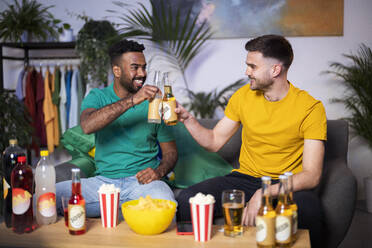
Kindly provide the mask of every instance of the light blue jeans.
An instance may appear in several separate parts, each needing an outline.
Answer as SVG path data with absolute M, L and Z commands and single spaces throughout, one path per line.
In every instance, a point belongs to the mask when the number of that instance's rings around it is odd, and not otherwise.
M 98 190 L 102 184 L 113 184 L 120 189 L 120 201 L 119 208 L 120 206 L 119 215 L 122 220 L 121 208 L 121 204 L 127 201 L 137 199 L 142 196 L 150 195 L 153 199 L 164 199 L 176 202 L 173 192 L 165 182 L 158 180 L 152 182 L 148 184 L 140 184 L 135 176 L 116 179 L 107 178 L 102 176 L 94 176 L 96 177 L 84 178 L 81 179 L 81 190 L 86 203 L 86 217 L 100 217 L 100 210 Z M 60 215 L 63 215 L 63 211 L 61 199 L 62 196 L 69 197 L 71 196 L 71 180 L 57 183 L 56 186 L 56 196 L 57 210 Z

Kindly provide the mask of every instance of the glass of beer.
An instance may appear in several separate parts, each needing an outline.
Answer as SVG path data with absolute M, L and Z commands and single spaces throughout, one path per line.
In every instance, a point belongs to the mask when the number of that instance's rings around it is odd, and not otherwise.
M 245 195 L 243 191 L 234 189 L 232 190 L 227 190 L 223 191 L 222 196 L 222 203 L 224 218 L 224 232 L 225 236 L 236 237 L 234 236 L 239 236 L 243 234 L 242 218 L 244 207 L 245 199 Z

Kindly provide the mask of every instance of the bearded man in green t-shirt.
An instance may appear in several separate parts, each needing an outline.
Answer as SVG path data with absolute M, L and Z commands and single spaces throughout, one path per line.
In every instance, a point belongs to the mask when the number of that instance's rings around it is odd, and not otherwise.
M 112 45 L 109 50 L 114 78 L 114 82 L 102 89 L 92 89 L 82 102 L 81 111 L 81 127 L 85 134 L 95 133 L 95 150 L 96 176 L 81 179 L 82 194 L 86 202 L 86 217 L 95 217 L 100 216 L 99 201 L 97 191 L 102 184 L 113 184 L 120 189 L 120 205 L 124 202 L 149 195 L 153 198 L 170 200 L 175 201 L 173 192 L 166 183 L 160 180 L 172 170 L 177 160 L 177 149 L 171 130 L 163 123 L 159 124 L 149 123 L 147 119 L 149 100 L 153 99 L 159 90 L 156 86 L 144 85 L 147 76 L 146 67 L 146 62 L 143 52 L 144 46 L 134 41 L 122 40 Z M 57 183 L 57 206 L 61 213 L 61 207 L 60 200 L 61 196 L 71 196 L 71 181 Z M 161 149 L 161 160 L 159 155 Z

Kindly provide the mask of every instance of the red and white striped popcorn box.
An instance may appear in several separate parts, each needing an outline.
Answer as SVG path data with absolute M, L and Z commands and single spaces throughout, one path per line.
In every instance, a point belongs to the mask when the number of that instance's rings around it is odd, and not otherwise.
M 198 204 L 190 203 L 191 214 L 192 216 L 192 221 L 194 236 L 195 241 L 204 242 L 210 240 L 211 236 L 212 228 L 214 203 L 208 204 Z
M 116 227 L 118 223 L 118 217 L 119 197 L 120 193 L 113 193 L 107 194 L 103 193 L 99 193 L 100 204 L 100 208 L 102 225 L 105 228 L 109 228 Z

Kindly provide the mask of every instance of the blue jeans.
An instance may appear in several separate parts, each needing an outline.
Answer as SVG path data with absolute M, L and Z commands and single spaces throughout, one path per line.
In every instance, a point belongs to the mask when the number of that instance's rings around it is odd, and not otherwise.
M 122 204 L 127 201 L 137 199 L 142 196 L 150 195 L 153 199 L 167 199 L 176 202 L 173 192 L 165 182 L 158 180 L 152 182 L 148 184 L 140 184 L 134 176 L 116 179 L 107 178 L 102 176 L 94 176 L 96 177 L 84 178 L 81 179 L 81 190 L 86 203 L 86 217 L 100 217 L 100 210 L 98 190 L 102 184 L 113 184 L 120 189 L 120 209 Z M 56 196 L 57 210 L 60 215 L 63 215 L 63 210 L 61 200 L 61 196 L 70 197 L 71 195 L 71 180 L 57 183 L 56 186 Z M 119 215 L 121 218 L 121 210 L 119 210 Z

